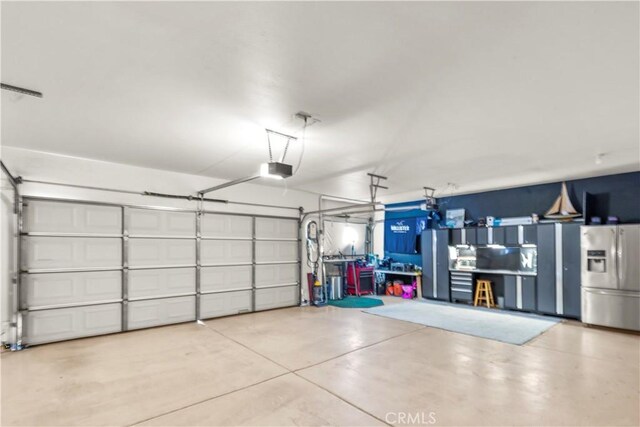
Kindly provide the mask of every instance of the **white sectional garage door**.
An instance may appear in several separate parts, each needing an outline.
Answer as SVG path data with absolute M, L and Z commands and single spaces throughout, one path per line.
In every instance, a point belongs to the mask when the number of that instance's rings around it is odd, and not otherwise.
M 36 344 L 256 311 L 298 305 L 300 296 L 300 274 L 298 224 L 297 219 L 136 207 L 30 198 L 25 198 L 21 244 L 21 310 L 25 314 L 24 343 Z
M 298 231 L 298 222 L 286 219 L 266 218 L 255 218 L 255 310 L 262 310 L 295 305 L 299 303 L 299 279 L 300 275 Z
M 195 212 L 125 208 L 125 232 L 129 237 L 124 241 L 127 252 L 126 287 L 127 291 L 126 318 L 127 329 L 136 329 L 196 320 L 196 216 Z
M 24 330 L 24 340 L 28 345 L 122 331 L 122 264 L 123 256 L 122 233 L 122 207 L 29 200 L 24 202 L 21 244 L 21 308 L 26 311 Z
M 254 286 L 253 282 L 254 248 L 254 217 L 233 215 L 209 214 L 205 213 L 201 218 L 201 231 L 200 252 L 201 256 L 200 285 L 201 298 L 200 303 L 200 314 L 202 318 L 208 318 L 249 312 L 254 310 Z
M 40 201 L 26 204 L 23 215 L 24 229 L 29 232 L 86 234 L 97 235 L 108 235 L 119 237 L 122 231 L 122 213 L 121 208 L 112 206 L 93 205 Z

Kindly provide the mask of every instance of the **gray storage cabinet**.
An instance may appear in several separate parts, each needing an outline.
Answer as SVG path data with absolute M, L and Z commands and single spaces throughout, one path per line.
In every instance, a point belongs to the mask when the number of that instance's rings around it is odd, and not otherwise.
M 435 296 L 436 299 L 446 301 L 450 301 L 449 288 L 450 288 L 449 269 L 449 259 L 448 255 L 449 237 L 449 230 L 445 229 L 437 229 L 439 230 L 434 230 L 436 239 L 436 249 L 437 247 L 436 262 L 437 275 L 436 286 L 437 293 Z
M 522 286 L 522 309 L 526 311 L 532 311 L 532 312 L 537 310 L 537 302 L 536 293 L 537 295 L 536 279 L 535 277 L 527 276 L 521 276 Z
M 504 275 L 504 305 L 506 309 L 529 311 L 533 312 L 537 310 L 536 289 L 536 281 L 535 277 L 530 276 Z
M 450 296 L 441 279 L 449 280 L 448 261 L 448 245 L 465 244 L 494 244 L 510 246 L 537 245 L 537 276 L 504 275 L 504 306 L 509 309 L 529 311 L 580 319 L 581 305 L 580 272 L 580 223 L 550 223 L 543 224 L 498 227 L 454 229 L 450 230 L 450 238 L 447 243 L 447 230 L 427 230 L 422 234 L 423 262 L 423 295 L 428 298 L 434 298 L 448 300 Z M 454 299 L 461 300 L 462 293 L 455 291 Z
M 421 233 L 422 266 L 422 294 L 424 298 L 434 298 L 434 275 L 434 258 L 435 254 L 433 246 L 433 230 L 427 229 Z
M 516 276 L 512 275 L 504 275 L 504 307 L 510 309 L 517 309 L 517 297 L 516 280 Z
M 555 228 L 554 224 L 542 224 L 537 226 L 537 281 L 537 310 L 542 313 L 553 314 L 557 314 L 556 305 L 556 258 L 555 235 Z
M 468 272 L 450 271 L 450 297 L 452 301 L 472 302 L 474 294 L 474 276 L 472 273 Z
M 464 243 L 470 245 L 476 245 L 477 243 L 477 228 L 473 227 L 469 227 L 464 229 Z
M 492 239 L 491 244 L 501 245 L 505 245 L 505 227 L 492 227 L 491 229 Z
M 524 225 L 523 227 L 522 225 L 523 233 L 522 231 L 523 236 L 523 240 L 522 243 L 525 244 L 536 244 L 537 242 L 537 225 Z
M 518 226 L 507 226 L 503 227 L 498 227 L 504 229 L 505 236 L 505 240 L 504 245 L 507 246 L 514 246 L 519 244 L 519 233 Z
M 451 229 L 450 232 L 450 242 L 453 246 L 462 244 L 464 243 L 462 237 L 462 229 Z
M 563 269 L 562 274 L 563 278 L 562 282 L 563 296 L 563 316 L 580 319 L 581 314 L 581 278 L 580 229 L 580 224 L 572 224 L 562 224 L 562 251 Z
M 477 227 L 464 227 L 466 228 L 452 229 L 450 231 L 450 236 L 449 240 L 451 245 L 457 245 L 464 244 L 473 245 L 477 244 Z
M 477 244 L 480 245 L 485 245 L 489 244 L 489 238 L 488 234 L 489 229 L 485 227 L 479 227 L 476 232 L 477 236 Z
M 423 231 L 421 236 L 423 271 L 422 283 L 423 291 L 423 297 L 427 298 L 450 301 L 449 289 L 450 285 L 449 280 L 449 261 L 448 257 L 449 233 L 448 229 L 429 229 Z

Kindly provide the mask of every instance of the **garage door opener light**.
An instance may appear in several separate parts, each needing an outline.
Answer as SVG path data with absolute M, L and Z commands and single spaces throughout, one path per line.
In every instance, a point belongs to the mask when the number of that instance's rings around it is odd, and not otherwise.
M 293 169 L 292 165 L 284 163 L 285 158 L 291 141 L 297 141 L 296 137 L 278 132 L 270 129 L 265 129 L 267 134 L 267 138 L 269 154 L 269 162 L 261 164 L 257 175 L 254 175 L 238 179 L 214 186 L 198 192 L 198 196 L 202 197 L 207 193 L 242 183 L 248 182 L 259 178 L 282 179 L 287 178 L 293 175 Z M 270 137 L 273 135 L 283 138 L 287 138 L 283 152 L 278 161 L 274 161 L 273 156 L 273 152 Z

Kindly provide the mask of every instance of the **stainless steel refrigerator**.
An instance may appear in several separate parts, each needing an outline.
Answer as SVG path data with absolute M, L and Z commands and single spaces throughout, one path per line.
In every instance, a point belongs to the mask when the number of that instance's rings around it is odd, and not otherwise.
M 581 308 L 583 323 L 640 331 L 640 224 L 624 225 L 581 226 Z

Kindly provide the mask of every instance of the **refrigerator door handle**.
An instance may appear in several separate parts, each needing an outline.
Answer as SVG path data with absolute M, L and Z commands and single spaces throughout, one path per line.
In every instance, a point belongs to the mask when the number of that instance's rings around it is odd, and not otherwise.
M 620 251 L 619 232 L 619 227 L 616 226 L 610 230 L 613 236 L 612 239 L 612 245 L 611 249 L 612 251 L 613 259 L 615 266 L 615 274 L 614 276 L 616 281 L 614 289 L 620 289 L 620 282 L 619 278 L 620 274 Z
M 640 293 L 621 290 L 608 290 L 597 288 L 582 288 L 583 291 L 590 294 L 620 296 L 632 298 L 640 298 Z
M 620 289 L 625 282 L 626 276 L 625 271 L 626 267 L 625 262 L 625 257 L 623 251 L 625 241 L 623 228 L 618 227 L 618 232 L 616 260 L 617 265 L 618 285 Z

